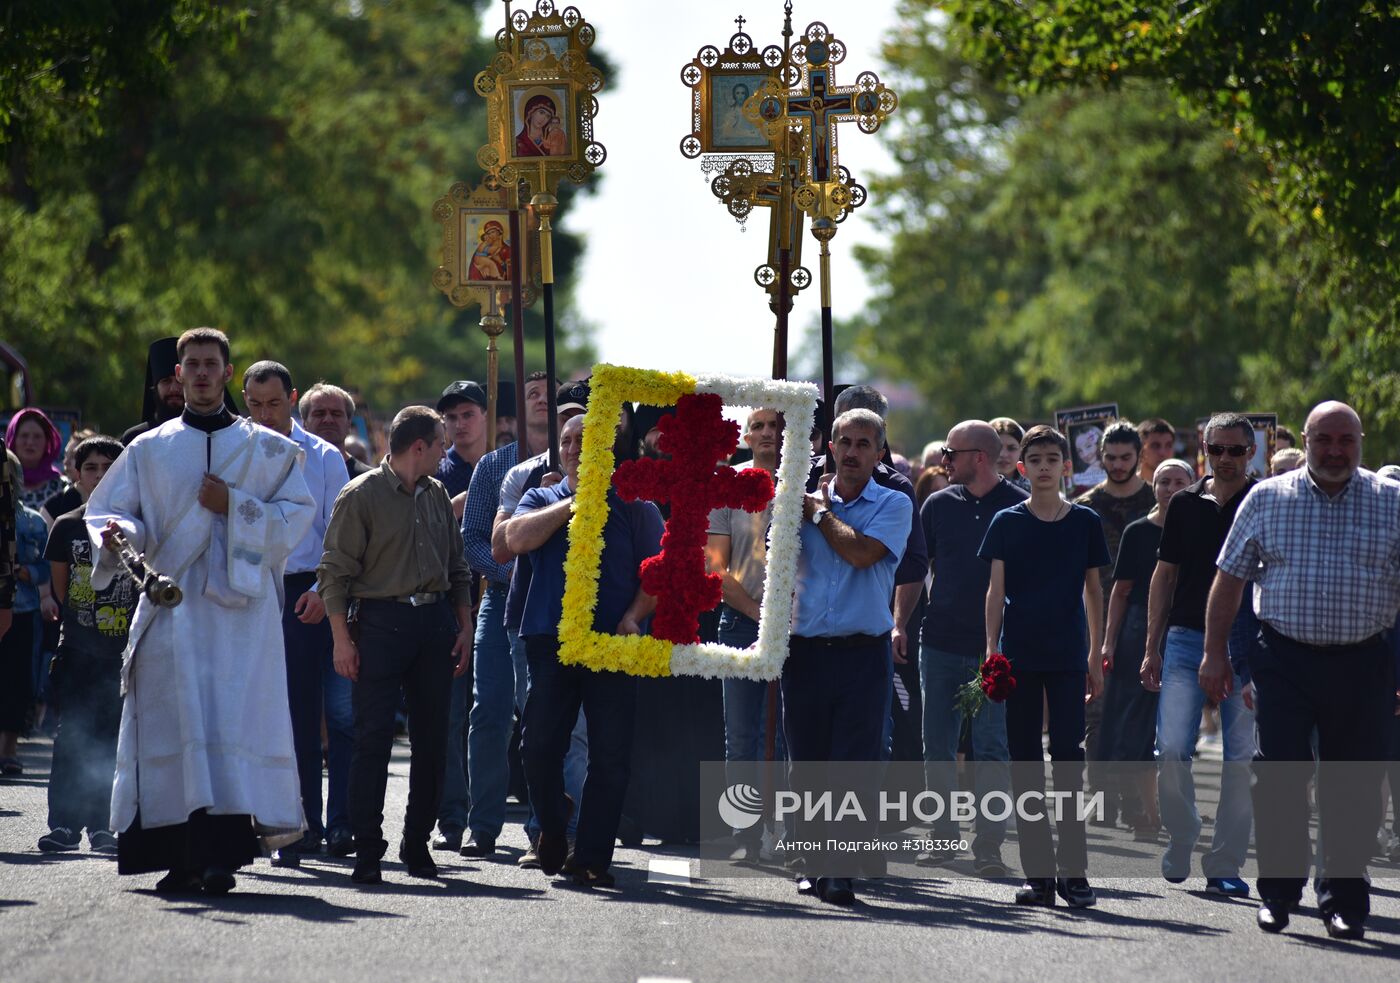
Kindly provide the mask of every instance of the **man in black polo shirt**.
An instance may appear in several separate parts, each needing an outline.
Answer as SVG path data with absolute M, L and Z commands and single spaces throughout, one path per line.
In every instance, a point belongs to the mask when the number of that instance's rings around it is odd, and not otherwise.
M 1213 473 L 1174 495 L 1169 504 L 1149 593 L 1148 633 L 1141 677 L 1145 689 L 1160 692 L 1157 726 L 1158 783 L 1161 819 L 1170 839 L 1162 861 L 1163 876 L 1172 883 L 1181 883 L 1189 875 L 1192 852 L 1201 829 L 1190 768 L 1205 697 L 1197 677 L 1204 650 L 1206 601 L 1215 575 L 1216 560 L 1241 502 L 1256 482 L 1246 474 L 1254 443 L 1254 430 L 1246 418 L 1237 414 L 1216 414 L 1206 427 L 1206 450 Z M 1254 717 L 1243 701 L 1241 680 L 1236 675 L 1230 695 L 1220 703 L 1225 762 L 1212 846 L 1201 862 L 1209 891 L 1230 896 L 1248 896 L 1248 885 L 1238 876 L 1250 843 L 1252 812 L 1247 764 L 1254 755 Z
M 922 687 L 924 761 L 928 788 L 947 800 L 954 787 L 956 752 L 963 724 L 961 712 L 954 707 L 955 693 L 978 673 L 986 641 L 985 604 L 991 565 L 976 555 L 994 515 L 1025 500 L 1028 493 L 1001 477 L 996 468 L 1002 438 L 990 424 L 972 419 L 951 429 L 941 453 L 953 484 L 929 497 L 920 510 L 920 525 L 930 556 L 933 578 L 921 633 L 920 672 Z M 973 752 L 978 763 L 976 792 L 979 798 L 992 791 L 1009 791 L 1009 773 L 1002 764 L 1009 760 L 1004 703 L 988 702 L 970 723 Z M 1006 874 L 999 852 L 1005 836 L 1005 821 L 991 821 L 979 812 L 973 849 L 975 871 L 981 876 L 998 877 Z M 945 816 L 933 828 L 934 840 L 958 840 L 957 825 Z M 935 866 L 955 858 L 956 850 L 934 850 L 919 862 Z

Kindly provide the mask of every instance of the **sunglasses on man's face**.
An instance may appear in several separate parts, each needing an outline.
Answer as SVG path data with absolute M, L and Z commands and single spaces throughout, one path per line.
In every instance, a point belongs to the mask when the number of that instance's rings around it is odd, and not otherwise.
M 979 449 L 958 449 L 945 446 L 940 451 L 940 455 L 949 459 L 954 459 L 957 454 L 964 453 L 975 453 Z
M 1251 448 L 1245 445 L 1228 445 L 1211 443 L 1207 445 L 1208 455 L 1218 457 L 1227 455 L 1234 458 L 1241 458 L 1250 453 Z

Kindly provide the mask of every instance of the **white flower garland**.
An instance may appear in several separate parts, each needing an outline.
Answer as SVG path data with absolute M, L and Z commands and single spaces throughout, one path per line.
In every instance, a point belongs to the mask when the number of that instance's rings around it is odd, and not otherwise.
M 785 426 L 772 516 L 768 536 L 767 564 L 756 644 L 745 650 L 710 642 L 672 646 L 671 674 L 713 678 L 778 679 L 787 655 L 791 630 L 802 517 L 802 502 L 810 469 L 810 437 L 818 392 L 812 383 L 759 379 L 741 379 L 720 375 L 698 375 L 696 392 L 718 394 L 726 405 L 770 408 L 784 414 Z

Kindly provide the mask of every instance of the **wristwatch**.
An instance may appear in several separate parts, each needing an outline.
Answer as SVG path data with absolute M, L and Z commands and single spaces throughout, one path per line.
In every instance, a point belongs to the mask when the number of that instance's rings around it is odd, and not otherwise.
M 824 518 L 830 513 L 830 509 L 823 507 L 818 507 L 814 512 L 810 521 L 815 525 L 819 526 Z

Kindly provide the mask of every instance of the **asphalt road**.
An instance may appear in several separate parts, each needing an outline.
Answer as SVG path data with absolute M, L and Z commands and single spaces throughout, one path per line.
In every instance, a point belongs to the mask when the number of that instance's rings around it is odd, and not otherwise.
M 156 875 L 118 878 L 114 859 L 86 853 L 40 855 L 34 845 L 44 831 L 47 744 L 22 744 L 29 773 L 0 787 L 0 978 L 6 981 L 135 980 L 621 980 L 984 979 L 1394 979 L 1400 964 L 1400 878 L 1378 878 L 1365 942 L 1340 944 L 1327 939 L 1309 897 L 1284 936 L 1266 936 L 1254 926 L 1255 903 L 1207 897 L 1198 879 L 1175 887 L 1157 879 L 1098 881 L 1099 907 L 1085 911 L 1020 909 L 1008 903 L 1015 884 L 959 878 L 887 881 L 866 885 L 854 909 L 834 909 L 796 893 L 790 881 L 776 878 L 691 879 L 687 851 L 656 846 L 618 852 L 616 891 L 589 891 L 514 867 L 525 842 L 514 811 L 498 857 L 483 862 L 450 856 L 438 881 L 411 880 L 389 852 L 383 887 L 362 890 L 349 883 L 350 861 L 316 857 L 297 870 L 275 870 L 264 859 L 239 874 L 237 890 L 227 897 L 166 899 L 152 892 Z M 401 748 L 391 769 L 387 834 L 395 843 L 407 788 L 407 761 Z

